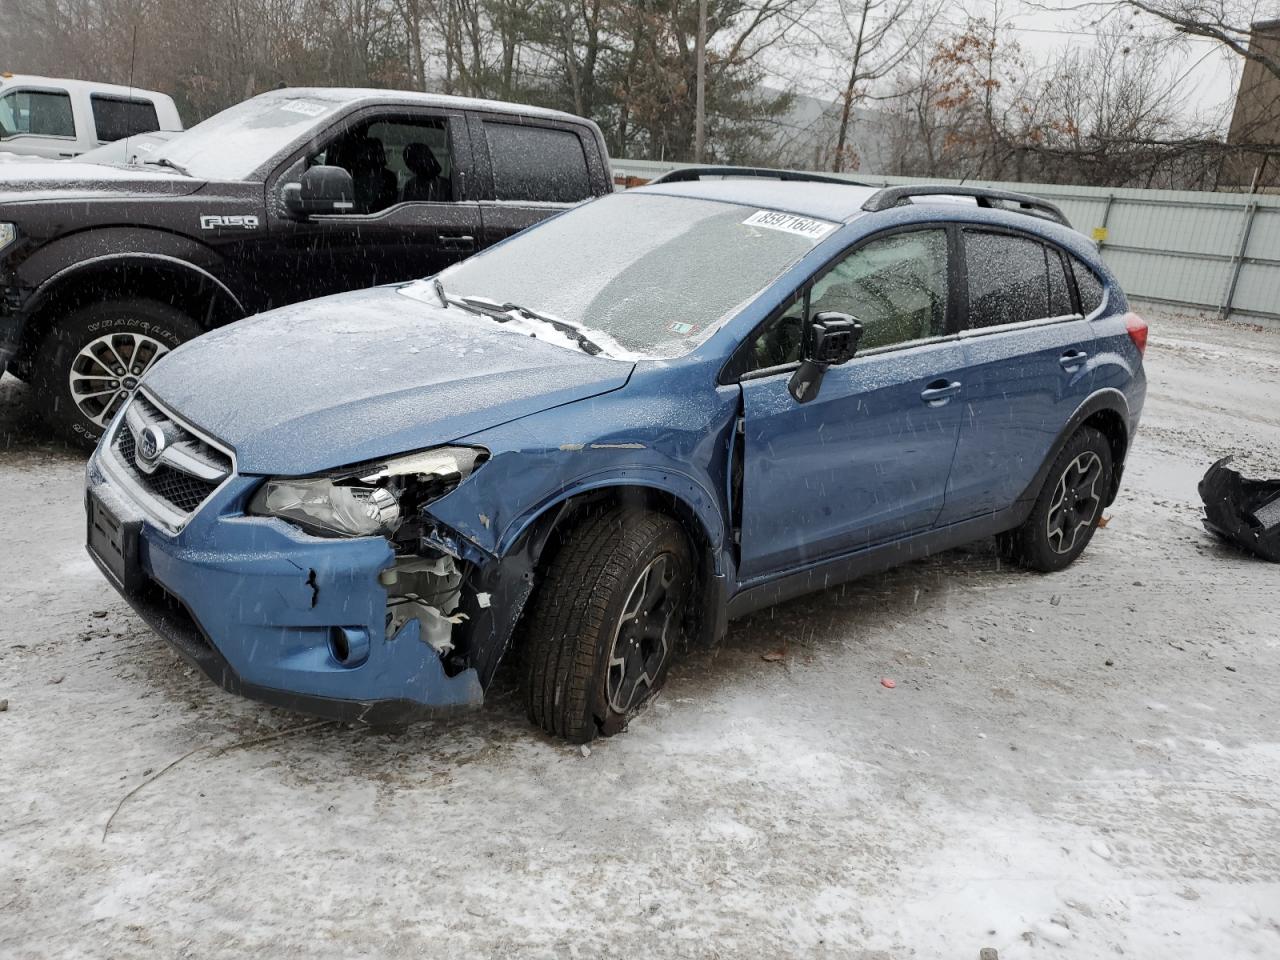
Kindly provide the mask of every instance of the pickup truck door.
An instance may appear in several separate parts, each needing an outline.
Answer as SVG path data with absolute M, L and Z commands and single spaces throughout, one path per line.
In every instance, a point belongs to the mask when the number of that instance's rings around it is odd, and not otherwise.
M 484 246 L 496 243 L 540 221 L 590 199 L 613 191 L 608 171 L 598 143 L 587 128 L 550 119 L 474 113 L 468 118 L 475 158 L 476 194 L 480 202 Z
M 430 275 L 472 253 L 480 246 L 481 224 L 479 205 L 465 193 L 472 163 L 469 136 L 463 115 L 450 111 L 423 111 L 399 106 L 364 111 L 341 122 L 318 148 L 292 162 L 269 188 L 270 228 L 277 238 L 281 268 L 274 276 L 276 302 L 287 302 Z M 295 180 L 307 166 L 321 163 L 340 166 L 352 173 L 357 207 L 352 214 L 315 216 L 301 222 L 287 214 L 279 197 L 284 183 Z

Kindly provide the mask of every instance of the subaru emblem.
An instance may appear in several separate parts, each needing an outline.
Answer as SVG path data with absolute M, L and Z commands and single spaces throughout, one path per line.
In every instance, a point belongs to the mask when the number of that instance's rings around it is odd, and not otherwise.
M 142 431 L 138 440 L 137 455 L 139 466 L 148 472 L 154 471 L 167 444 L 167 439 L 162 429 L 154 425 L 147 425 Z

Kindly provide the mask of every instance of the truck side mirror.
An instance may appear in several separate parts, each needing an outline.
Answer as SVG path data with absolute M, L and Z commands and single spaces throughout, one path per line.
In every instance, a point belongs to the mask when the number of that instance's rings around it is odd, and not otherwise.
M 283 199 L 286 209 L 301 220 L 313 215 L 349 213 L 354 209 L 354 190 L 352 177 L 346 169 L 336 166 L 319 165 L 308 168 L 302 175 L 299 182 L 285 184 L 283 191 Z
M 817 396 L 824 374 L 830 366 L 844 364 L 855 355 L 863 330 L 861 322 L 849 315 L 835 312 L 821 312 L 806 321 L 803 333 L 801 362 L 788 384 L 789 392 L 798 403 L 805 403 Z

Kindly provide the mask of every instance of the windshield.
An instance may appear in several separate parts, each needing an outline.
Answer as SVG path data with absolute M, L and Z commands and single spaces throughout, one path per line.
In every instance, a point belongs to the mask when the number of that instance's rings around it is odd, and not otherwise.
M 481 298 L 498 304 L 514 304 L 578 327 L 598 342 L 610 342 L 646 358 L 672 358 L 689 352 L 837 226 L 830 223 L 723 202 L 650 193 L 622 193 L 603 198 L 548 221 L 487 252 L 445 270 L 438 276 L 450 296 Z
M 267 94 L 237 104 L 192 127 L 175 140 L 142 159 L 153 161 L 166 159 L 197 178 L 221 180 L 239 180 L 247 178 L 272 157 L 315 126 L 320 118 L 338 109 L 342 103 L 311 96 L 291 96 L 283 94 Z

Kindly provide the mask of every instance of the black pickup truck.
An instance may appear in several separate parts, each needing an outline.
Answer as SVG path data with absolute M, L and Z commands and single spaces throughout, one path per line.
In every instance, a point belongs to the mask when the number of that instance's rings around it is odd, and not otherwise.
M 298 88 L 277 90 L 239 103 L 151 151 L 141 165 L 100 165 L 69 162 L 0 164 L 0 368 L 32 383 L 40 413 L 54 429 L 73 441 L 92 443 L 154 361 L 174 346 L 212 328 L 278 305 L 357 288 L 425 276 L 562 209 L 613 189 L 604 142 L 597 125 L 573 115 L 526 106 L 397 91 Z

